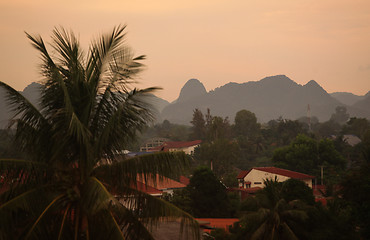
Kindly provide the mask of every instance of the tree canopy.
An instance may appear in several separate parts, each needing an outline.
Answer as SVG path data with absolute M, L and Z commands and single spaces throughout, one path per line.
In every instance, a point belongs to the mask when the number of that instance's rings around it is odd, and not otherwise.
M 336 178 L 337 174 L 345 169 L 346 163 L 345 159 L 336 150 L 332 141 L 328 139 L 323 139 L 318 141 L 305 135 L 298 135 L 292 143 L 288 146 L 276 149 L 273 156 L 273 160 L 276 166 L 291 170 L 314 175 L 318 177 L 320 176 L 320 166 L 325 166 L 327 174 L 325 175 L 331 178 Z

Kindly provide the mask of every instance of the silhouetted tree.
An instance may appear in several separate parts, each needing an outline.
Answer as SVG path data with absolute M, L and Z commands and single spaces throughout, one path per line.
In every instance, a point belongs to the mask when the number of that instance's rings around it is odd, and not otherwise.
M 212 217 L 210 218 L 230 217 L 231 213 L 231 208 L 230 202 L 227 195 L 225 186 L 218 180 L 214 174 L 210 169 L 205 167 L 201 167 L 195 171 L 193 175 L 187 188 L 188 188 L 192 202 L 191 205 L 195 217 Z
M 204 118 L 203 114 L 199 109 L 195 109 L 193 112 L 193 118 L 191 122 L 192 126 L 192 131 L 191 138 L 194 140 L 204 140 L 206 135 L 206 122 Z
M 337 106 L 335 110 L 335 113 L 331 116 L 330 120 L 336 122 L 341 125 L 346 123 L 349 118 L 350 115 L 347 112 L 347 108 L 344 106 Z
M 237 136 L 244 136 L 248 138 L 246 139 L 252 139 L 257 135 L 259 134 L 260 127 L 261 127 L 259 123 L 257 123 L 257 119 L 254 113 L 251 112 L 246 110 L 242 110 L 238 112 L 237 112 L 235 117 L 234 134 Z
M 223 139 L 218 139 L 210 143 L 208 142 L 202 143 L 195 153 L 194 158 L 202 164 L 209 166 L 212 164 L 214 173 L 217 177 L 223 181 L 227 178 L 228 175 L 233 174 L 233 165 L 237 162 L 239 155 L 239 147 L 237 143 L 229 140 Z

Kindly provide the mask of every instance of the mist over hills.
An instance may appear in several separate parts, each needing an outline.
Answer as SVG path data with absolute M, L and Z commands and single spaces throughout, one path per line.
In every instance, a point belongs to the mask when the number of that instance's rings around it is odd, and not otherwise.
M 211 108 L 211 114 L 224 117 L 228 117 L 232 122 L 235 115 L 239 110 L 244 109 L 254 112 L 260 122 L 264 122 L 281 117 L 289 119 L 296 119 L 307 115 L 307 111 L 308 103 L 310 106 L 311 116 L 316 116 L 321 121 L 327 121 L 337 106 L 346 106 L 349 113 L 353 116 L 370 118 L 370 110 L 363 107 L 366 103 L 360 105 L 350 106 L 339 101 L 326 92 L 316 81 L 312 80 L 304 85 L 298 84 L 284 75 L 273 76 L 267 77 L 259 81 L 252 81 L 244 83 L 236 83 L 232 82 L 208 92 L 194 88 L 191 90 L 187 82 L 183 88 L 187 87 L 187 92 L 199 92 L 199 95 L 187 98 L 182 95 L 181 99 L 187 99 L 186 101 L 178 99 L 164 108 L 162 112 L 162 119 L 166 119 L 171 122 L 185 124 L 189 125 L 192 117 L 193 110 L 197 108 L 205 112 L 207 108 Z M 203 84 L 197 84 L 196 86 L 202 89 L 204 88 Z M 194 79 L 188 81 L 194 82 Z
M 307 84 L 303 85 L 298 84 L 283 74 L 264 78 L 258 81 L 251 81 L 243 83 L 239 83 L 231 82 L 208 92 L 202 83 L 196 79 L 189 79 L 181 89 L 178 99 L 171 103 L 154 95 L 148 96 L 147 100 L 157 109 L 154 113 L 158 123 L 166 119 L 173 123 L 189 125 L 192 118 L 193 111 L 196 107 L 204 112 L 209 108 L 212 115 L 227 117 L 233 122 L 236 112 L 246 109 L 255 113 L 259 122 L 264 122 L 281 117 L 294 120 L 307 115 L 308 103 L 310 106 L 311 116 L 316 116 L 321 122 L 327 121 L 334 112 L 337 106 L 346 106 L 347 110 L 351 117 L 365 117 L 370 119 L 370 92 L 363 96 L 360 96 L 349 93 L 341 92 L 329 94 L 314 80 L 309 81 Z M 5 128 L 11 116 L 6 106 L 4 90 L 0 89 L 0 128 Z M 20 92 L 29 99 L 32 103 L 36 105 L 40 94 L 39 89 L 41 85 L 37 83 L 32 83 Z

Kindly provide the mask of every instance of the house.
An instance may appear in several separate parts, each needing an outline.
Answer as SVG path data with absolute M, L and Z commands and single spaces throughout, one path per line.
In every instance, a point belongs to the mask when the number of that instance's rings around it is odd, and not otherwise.
M 285 181 L 289 179 L 298 179 L 304 182 L 312 189 L 312 181 L 315 177 L 313 176 L 297 172 L 279 168 L 273 167 L 255 167 L 247 171 L 241 171 L 237 176 L 239 188 L 245 189 L 259 187 L 264 187 L 264 179 L 277 179 L 277 181 L 281 182 Z
M 149 149 L 149 150 L 154 152 L 157 151 L 173 152 L 174 151 L 182 151 L 186 153 L 186 154 L 190 154 L 190 155 L 194 153 L 194 149 L 200 145 L 202 141 L 200 140 L 193 140 L 195 141 L 182 142 L 178 141 L 174 142 L 165 142 L 161 145 L 157 147 Z
M 155 148 L 162 145 L 164 143 L 170 141 L 169 139 L 165 138 L 151 138 L 145 142 L 144 146 L 140 147 L 140 152 L 148 152 L 152 151 L 149 149 Z

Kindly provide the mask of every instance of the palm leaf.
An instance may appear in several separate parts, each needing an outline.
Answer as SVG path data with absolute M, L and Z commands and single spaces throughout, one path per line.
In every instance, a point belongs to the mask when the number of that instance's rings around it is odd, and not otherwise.
M 150 177 L 156 183 L 157 173 L 159 176 L 174 177 L 178 176 L 185 167 L 188 166 L 189 162 L 184 152 L 158 152 L 156 153 L 143 155 L 132 158 L 120 160 L 110 164 L 103 164 L 99 166 L 94 170 L 94 174 L 111 186 L 115 186 L 118 188 L 136 185 L 137 175 L 141 175 L 145 179 Z

